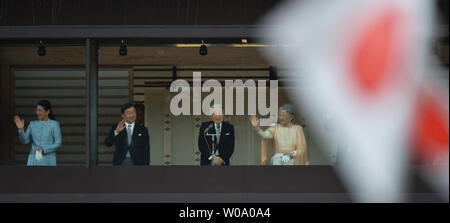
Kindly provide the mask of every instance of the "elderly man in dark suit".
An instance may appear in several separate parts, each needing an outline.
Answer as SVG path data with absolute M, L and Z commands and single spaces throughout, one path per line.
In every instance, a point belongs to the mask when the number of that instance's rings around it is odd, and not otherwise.
M 201 165 L 211 165 L 215 166 L 230 165 L 230 158 L 234 151 L 234 126 L 224 121 L 224 116 L 222 108 L 219 104 L 212 107 L 212 113 L 211 117 L 212 121 L 202 123 L 200 129 L 200 133 L 198 139 L 198 146 L 201 153 Z

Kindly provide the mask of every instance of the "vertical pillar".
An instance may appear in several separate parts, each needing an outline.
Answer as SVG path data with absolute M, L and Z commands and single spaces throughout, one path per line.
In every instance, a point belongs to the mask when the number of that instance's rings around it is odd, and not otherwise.
M 193 160 L 193 164 L 197 166 L 198 165 L 200 165 L 200 160 L 201 156 L 198 146 L 198 137 L 200 133 L 201 121 L 201 116 L 193 116 L 193 129 L 194 133 L 193 138 L 194 147 L 193 145 L 194 150 L 193 153 L 194 155 Z
M 93 39 L 87 38 L 86 41 L 86 74 L 85 78 L 86 82 L 86 110 L 85 114 L 86 118 L 86 167 L 90 168 L 97 165 L 98 157 L 98 117 L 98 45 Z
M 170 110 L 170 102 L 168 97 L 167 96 L 164 100 L 164 141 L 163 145 L 164 157 L 164 165 L 171 165 L 172 163 L 172 136 L 171 132 L 172 126 L 172 116 Z
M 14 104 L 13 97 L 13 91 L 14 79 L 8 65 L 0 65 L 0 75 L 1 107 L 0 111 L 1 125 L 4 129 L 0 134 L 0 165 L 4 165 L 13 164 L 14 160 L 14 155 L 13 151 L 14 147 L 14 140 L 17 135 L 17 129 L 13 123 L 13 109 Z

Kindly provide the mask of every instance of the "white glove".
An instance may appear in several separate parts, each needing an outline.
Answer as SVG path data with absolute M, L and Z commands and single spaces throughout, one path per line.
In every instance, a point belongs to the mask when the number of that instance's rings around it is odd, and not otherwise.
M 296 149 L 295 151 L 291 152 L 290 157 L 295 158 L 296 153 Z
M 40 162 L 43 160 L 43 155 L 41 150 L 40 150 L 36 151 L 36 152 L 35 156 L 37 161 Z
M 283 155 L 281 161 L 285 163 L 289 162 L 290 158 L 288 155 Z

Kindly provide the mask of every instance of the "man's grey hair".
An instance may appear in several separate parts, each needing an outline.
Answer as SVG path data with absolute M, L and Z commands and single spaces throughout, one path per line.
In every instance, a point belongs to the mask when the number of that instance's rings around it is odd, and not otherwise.
M 223 108 L 221 104 L 213 104 L 210 108 L 210 109 L 211 116 L 216 109 L 220 109 L 223 114 Z
M 294 106 L 291 104 L 284 104 L 278 109 L 280 110 L 284 110 L 290 115 L 293 117 L 295 116 L 295 106 Z

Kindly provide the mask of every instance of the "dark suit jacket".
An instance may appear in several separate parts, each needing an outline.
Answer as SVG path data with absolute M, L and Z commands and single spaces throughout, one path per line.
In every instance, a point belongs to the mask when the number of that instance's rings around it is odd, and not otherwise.
M 230 158 L 234 151 L 234 126 L 226 122 L 222 123 L 221 131 L 220 142 L 216 148 L 220 154 L 218 156 L 222 158 L 226 162 L 222 165 L 230 165 Z M 207 132 L 213 134 L 216 132 L 213 121 L 205 122 L 201 124 L 198 140 L 198 145 L 201 155 L 201 165 L 211 165 L 211 160 L 209 160 L 210 155 L 211 157 L 212 143 L 211 136 L 207 136 L 203 133 L 208 126 L 213 125 L 211 129 Z
M 113 160 L 113 165 L 121 165 L 129 149 L 131 157 L 134 165 L 149 165 L 150 161 L 150 147 L 148 129 L 144 126 L 136 123 L 133 132 L 132 141 L 130 146 L 127 145 L 127 133 L 126 128 L 122 131 L 115 137 L 114 132 L 116 125 L 113 126 L 108 136 L 105 140 L 105 145 L 109 147 L 113 145 L 116 147 Z

